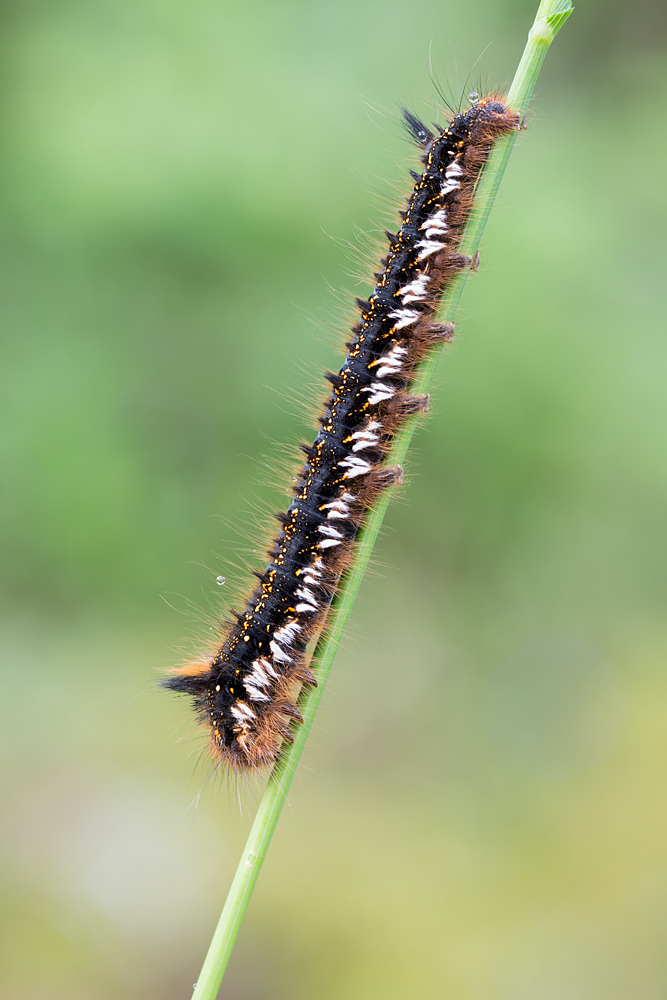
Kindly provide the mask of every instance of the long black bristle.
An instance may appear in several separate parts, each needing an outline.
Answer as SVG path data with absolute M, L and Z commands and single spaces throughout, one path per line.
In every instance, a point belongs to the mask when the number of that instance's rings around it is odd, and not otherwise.
M 409 134 L 419 145 L 424 146 L 428 144 L 434 137 L 434 133 L 428 128 L 426 124 L 409 111 L 407 108 L 403 107 L 402 111 L 405 127 Z

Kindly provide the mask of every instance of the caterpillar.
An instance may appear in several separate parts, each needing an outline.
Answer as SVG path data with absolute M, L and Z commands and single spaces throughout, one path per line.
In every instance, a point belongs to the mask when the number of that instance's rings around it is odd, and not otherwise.
M 268 555 L 270 561 L 241 613 L 236 613 L 221 636 L 221 643 L 209 658 L 177 669 L 163 683 L 169 690 L 191 696 L 200 722 L 208 728 L 213 758 L 239 771 L 251 771 L 274 763 L 284 742 L 293 742 L 292 725 L 302 721 L 295 701 L 302 686 L 318 683 L 305 658 L 307 645 L 321 630 L 341 575 L 350 562 L 354 541 L 365 515 L 381 491 L 402 481 L 402 469 L 382 462 L 398 429 L 407 416 L 428 410 L 428 396 L 410 394 L 409 388 L 418 363 L 435 344 L 453 339 L 454 325 L 433 322 L 440 300 L 455 274 L 477 262 L 457 251 L 472 206 L 475 185 L 495 139 L 519 126 L 519 118 L 496 93 L 480 98 L 474 93 L 472 107 L 454 115 L 445 127 L 434 132 L 408 110 L 403 111 L 407 131 L 422 149 L 422 173 L 411 172 L 414 182 L 398 231 L 385 233 L 390 247 L 380 264 L 369 300 L 356 300 L 360 313 L 339 372 L 325 374 L 332 388 L 319 419 L 320 429 L 312 445 L 301 445 L 306 460 L 293 490 L 295 496 L 287 511 L 277 515 L 281 528 Z

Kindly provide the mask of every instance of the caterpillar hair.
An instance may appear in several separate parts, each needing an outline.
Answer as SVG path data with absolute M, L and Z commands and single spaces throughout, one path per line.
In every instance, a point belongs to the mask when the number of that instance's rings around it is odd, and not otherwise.
M 403 113 L 408 133 L 422 149 L 422 173 L 412 172 L 414 183 L 397 232 L 386 232 L 389 250 L 380 263 L 369 300 L 357 299 L 360 315 L 340 371 L 325 373 L 332 388 L 319 419 L 320 429 L 313 443 L 301 446 L 306 459 L 294 489 L 294 499 L 286 512 L 277 515 L 281 527 L 268 554 L 269 562 L 244 608 L 221 633 L 221 642 L 208 658 L 177 669 L 163 682 L 168 689 L 191 696 L 201 723 L 208 729 L 213 757 L 237 770 L 254 770 L 274 763 L 284 742 L 293 740 L 291 728 L 302 719 L 295 702 L 301 686 L 317 684 L 306 663 L 306 645 L 322 630 L 341 575 L 349 564 L 356 536 L 366 514 L 382 490 L 401 481 L 402 468 L 388 466 L 383 459 L 400 425 L 410 415 L 428 410 L 428 396 L 409 394 L 417 366 L 434 344 L 453 339 L 454 325 L 434 322 L 438 306 L 453 277 L 463 268 L 476 266 L 476 261 L 458 252 L 462 234 L 472 208 L 476 183 L 496 138 L 519 127 L 519 118 L 496 93 L 475 99 L 470 108 L 453 116 L 445 128 L 434 131 L 405 109 Z

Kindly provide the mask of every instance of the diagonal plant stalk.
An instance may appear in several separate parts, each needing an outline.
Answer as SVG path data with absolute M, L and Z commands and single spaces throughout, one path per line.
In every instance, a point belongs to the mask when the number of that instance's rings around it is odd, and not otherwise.
M 294 743 L 285 749 L 270 776 L 191 1000 L 215 1000 L 241 924 L 306 741 L 341 639 L 386 512 L 392 492 L 389 488 L 381 493 L 356 541 L 353 563 L 344 578 L 333 602 L 328 625 L 316 648 L 311 665 L 317 671 L 318 687 L 304 690 L 298 704 L 304 721 L 296 730 Z M 508 105 L 524 115 L 548 48 L 573 9 L 569 0 L 542 0 L 507 98 Z M 516 132 L 499 138 L 491 151 L 476 192 L 474 210 L 463 235 L 459 252 L 473 256 L 477 251 L 484 228 L 516 138 Z M 386 460 L 388 465 L 403 464 L 419 417 L 407 419 L 397 434 Z M 460 272 L 449 285 L 438 318 L 442 322 L 452 322 L 464 288 L 468 272 Z M 441 352 L 437 349 L 429 354 L 421 365 L 411 389 L 414 394 L 427 392 Z

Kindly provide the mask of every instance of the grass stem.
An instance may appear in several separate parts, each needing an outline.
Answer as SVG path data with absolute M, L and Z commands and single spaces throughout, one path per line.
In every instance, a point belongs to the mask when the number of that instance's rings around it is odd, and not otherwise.
M 318 677 L 318 688 L 305 690 L 299 705 L 305 721 L 296 729 L 294 743 L 286 748 L 270 776 L 194 992 L 193 1000 L 212 1000 L 216 997 L 240 927 L 325 687 L 334 659 L 385 515 L 393 490 L 389 489 L 382 492 L 358 537 L 354 559 L 333 602 L 328 625 L 316 648 L 311 665 Z M 509 105 L 524 115 L 548 48 L 572 10 L 570 0 L 542 0 L 507 98 Z M 516 138 L 516 132 L 503 137 L 494 145 L 481 178 L 475 198 L 475 208 L 464 233 L 459 253 L 475 255 Z M 389 465 L 404 463 L 419 418 L 414 417 L 405 421 L 397 435 L 387 459 Z M 453 320 L 468 274 L 467 270 L 460 273 L 449 286 L 438 317 L 443 323 Z M 427 392 L 441 352 L 435 349 L 422 363 L 412 389 L 415 394 Z

